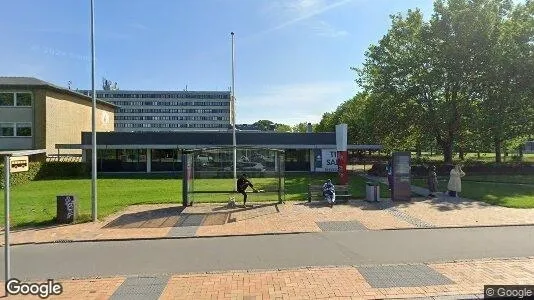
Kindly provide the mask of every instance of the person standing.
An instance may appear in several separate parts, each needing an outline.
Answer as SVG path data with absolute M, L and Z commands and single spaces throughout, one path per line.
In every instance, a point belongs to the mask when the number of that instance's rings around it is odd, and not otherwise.
M 389 190 L 392 190 L 393 186 L 393 171 L 392 164 L 391 160 L 389 160 L 387 165 L 386 168 L 387 173 L 388 185 Z
M 465 175 L 460 165 L 456 165 L 450 172 L 450 178 L 448 184 L 448 186 L 449 196 L 456 197 L 458 197 L 458 193 L 461 192 L 461 177 L 464 177 Z
M 435 193 L 437 192 L 438 183 L 437 176 L 436 168 L 435 166 L 431 166 L 429 169 L 427 180 L 427 184 L 429 191 L 428 199 L 429 198 L 434 198 L 436 197 Z

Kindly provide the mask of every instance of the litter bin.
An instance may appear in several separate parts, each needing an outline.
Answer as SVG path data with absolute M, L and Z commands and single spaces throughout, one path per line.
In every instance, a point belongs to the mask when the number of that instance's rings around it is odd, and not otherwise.
M 366 201 L 373 202 L 375 202 L 380 201 L 380 197 L 379 184 L 375 182 L 366 182 Z
M 72 195 L 57 195 L 57 213 L 56 217 L 57 223 L 63 224 L 68 223 L 74 223 L 77 213 L 77 204 L 76 197 Z

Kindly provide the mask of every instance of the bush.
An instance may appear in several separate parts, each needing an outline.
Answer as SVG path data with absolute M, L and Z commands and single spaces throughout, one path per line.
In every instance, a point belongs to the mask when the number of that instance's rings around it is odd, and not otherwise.
M 468 174 L 534 174 L 534 164 L 515 162 L 503 163 L 472 161 L 465 161 L 463 164 L 462 170 Z M 454 165 L 450 165 L 441 163 L 435 163 L 431 164 L 412 164 L 411 169 L 411 173 L 412 177 L 426 177 L 428 173 L 428 166 L 432 165 L 436 166 L 436 169 L 438 176 L 448 176 Z M 387 176 L 386 169 L 386 163 L 373 164 L 372 168 L 367 173 L 370 175 L 383 177 Z
M 86 163 L 76 162 L 30 162 L 29 167 L 29 171 L 25 172 L 11 173 L 10 180 L 11 186 L 21 185 L 36 180 L 54 179 L 67 178 L 81 178 L 89 175 L 89 170 Z M 4 190 L 4 166 L 0 164 L 0 188 Z

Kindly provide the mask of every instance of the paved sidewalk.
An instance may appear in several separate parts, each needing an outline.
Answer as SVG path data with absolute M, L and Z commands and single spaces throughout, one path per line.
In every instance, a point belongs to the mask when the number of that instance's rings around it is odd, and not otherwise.
M 318 268 L 307 268 L 276 270 L 255 270 L 212 273 L 119 277 L 100 279 L 63 280 L 64 294 L 49 299 L 233 299 L 383 299 L 388 298 L 392 299 L 422 297 L 426 299 L 472 299 L 483 298 L 483 286 L 491 284 L 526 284 L 534 282 L 534 256 L 524 258 L 472 260 L 422 264 L 347 266 L 338 266 Z M 36 297 L 10 296 L 9 299 L 39 299 Z

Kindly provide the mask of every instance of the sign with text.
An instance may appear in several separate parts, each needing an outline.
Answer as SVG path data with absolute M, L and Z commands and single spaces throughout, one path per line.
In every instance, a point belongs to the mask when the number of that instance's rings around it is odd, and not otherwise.
M 338 172 L 337 157 L 337 153 L 338 155 L 337 149 L 321 149 L 320 151 L 314 152 L 315 156 L 315 172 Z
M 10 171 L 11 173 L 24 172 L 29 170 L 29 161 L 28 156 L 21 156 L 17 157 L 11 157 L 9 158 L 10 162 Z

